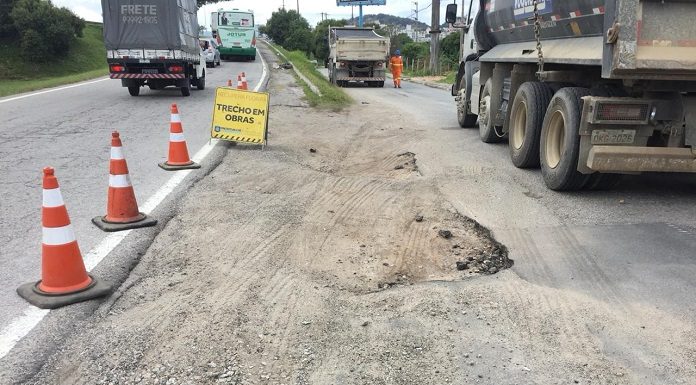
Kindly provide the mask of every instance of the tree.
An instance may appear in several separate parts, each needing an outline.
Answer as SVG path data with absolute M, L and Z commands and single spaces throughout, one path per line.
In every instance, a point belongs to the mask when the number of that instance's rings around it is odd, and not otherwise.
M 313 38 L 309 24 L 305 18 L 304 18 L 294 10 L 279 9 L 278 11 L 272 13 L 271 17 L 260 32 L 264 33 L 270 37 L 274 42 L 289 50 L 300 50 L 310 54 L 313 47 Z
M 199 8 L 203 6 L 203 5 L 217 3 L 221 1 L 222 0 L 197 0 L 197 7 Z
M 17 35 L 17 32 L 14 26 L 14 24 L 10 15 L 15 4 L 18 0 L 0 0 L 0 37 L 12 37 Z
M 441 42 L 440 49 L 441 47 L 441 54 L 444 59 L 450 62 L 455 63 L 459 62 L 460 42 L 460 31 L 447 35 Z
M 396 49 L 400 49 L 403 55 L 404 47 L 408 44 L 413 43 L 413 40 L 405 33 L 400 33 L 390 38 L 391 44 L 390 49 L 392 53 L 396 51 Z
M 421 59 L 429 57 L 429 43 L 425 42 L 410 42 L 405 44 L 401 50 L 402 56 L 407 57 L 413 59 Z
M 327 19 L 317 24 L 313 32 L 314 38 L 314 55 L 318 62 L 325 62 L 329 55 L 328 31 L 329 27 L 338 27 L 346 25 L 346 20 Z
M 20 53 L 26 60 L 47 61 L 56 56 L 64 56 L 68 54 L 70 46 L 77 37 L 81 37 L 85 24 L 84 20 L 78 17 L 66 8 L 57 8 L 50 1 L 36 0 L 18 0 L 14 6 L 10 16 L 20 39 Z

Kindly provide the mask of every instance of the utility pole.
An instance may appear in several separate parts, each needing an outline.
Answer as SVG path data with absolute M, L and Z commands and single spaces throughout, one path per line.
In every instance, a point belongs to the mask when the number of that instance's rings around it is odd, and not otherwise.
M 430 73 L 434 74 L 437 72 L 439 64 L 439 56 L 440 46 L 439 42 L 440 30 L 440 0 L 432 0 L 432 15 L 430 35 L 431 39 L 430 50 L 431 59 L 430 57 Z
M 282 9 L 285 10 L 285 0 L 283 0 L 282 3 Z
M 418 2 L 416 1 L 413 2 L 415 9 L 412 10 L 415 15 L 415 21 L 418 21 L 418 12 L 419 14 L 418 6 Z
M 300 14 L 299 4 L 299 0 L 297 0 L 297 13 Z

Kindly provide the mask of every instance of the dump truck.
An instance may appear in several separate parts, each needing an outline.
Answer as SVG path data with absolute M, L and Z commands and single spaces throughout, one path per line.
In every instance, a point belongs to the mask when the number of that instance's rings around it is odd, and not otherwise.
M 512 162 L 518 168 L 540 167 L 544 182 L 549 189 L 558 190 L 600 189 L 614 186 L 621 175 L 648 172 L 696 172 L 696 28 L 692 25 L 696 15 L 696 1 L 612 0 L 471 0 L 463 6 L 460 26 L 463 30 L 460 66 L 451 90 L 456 102 L 458 123 L 463 127 L 478 127 L 481 140 L 488 143 L 507 141 Z M 456 23 L 456 5 L 448 5 L 446 16 L 447 22 Z M 472 5 L 479 10 L 471 17 Z
M 343 87 L 350 82 L 363 82 L 372 87 L 383 87 L 386 77 L 386 68 L 389 57 L 390 38 L 380 36 L 371 28 L 343 27 L 330 27 L 328 39 L 330 53 L 327 63 L 329 79 L 333 84 Z
M 205 59 L 202 53 L 198 38 L 197 7 L 195 0 L 180 0 L 173 2 L 166 0 L 102 0 L 103 19 L 104 23 L 103 33 L 111 79 L 120 79 L 123 87 L 127 87 L 131 96 L 138 96 L 143 85 L 155 91 L 170 86 L 179 87 L 183 96 L 189 96 L 192 85 L 202 91 L 205 87 Z

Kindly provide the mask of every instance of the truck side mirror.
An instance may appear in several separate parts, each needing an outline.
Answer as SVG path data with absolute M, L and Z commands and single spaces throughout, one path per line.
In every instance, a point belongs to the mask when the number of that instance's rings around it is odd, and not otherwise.
M 447 24 L 454 24 L 456 21 L 457 9 L 457 5 L 455 4 L 448 4 L 446 8 L 445 19 Z

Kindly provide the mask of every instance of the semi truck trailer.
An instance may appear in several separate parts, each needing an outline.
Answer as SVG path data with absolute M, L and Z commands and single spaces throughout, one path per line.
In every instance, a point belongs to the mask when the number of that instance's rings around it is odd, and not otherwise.
M 389 38 L 380 36 L 370 28 L 342 27 L 330 27 L 328 38 L 330 53 L 327 63 L 329 78 L 332 83 L 342 87 L 351 82 L 363 82 L 372 87 L 383 87 L 386 77 L 385 73 L 389 55 Z
M 507 141 L 512 164 L 520 168 L 540 167 L 545 185 L 552 190 L 569 190 L 611 188 L 623 174 L 650 172 L 696 172 L 696 26 L 696 0 L 471 0 L 464 4 L 460 25 L 463 29 L 460 66 L 451 90 L 456 102 L 458 123 L 463 127 L 478 127 L 481 140 L 488 143 Z M 456 4 L 448 5 L 446 16 L 447 22 L 456 23 Z
M 189 96 L 191 87 L 194 86 L 201 90 L 205 88 L 205 59 L 199 46 L 196 0 L 179 0 L 175 2 L 164 0 L 102 0 L 104 40 L 107 52 L 107 61 L 112 79 L 120 79 L 123 87 L 127 87 L 131 96 L 138 96 L 143 85 L 155 90 L 170 86 L 179 87 L 183 96 Z

